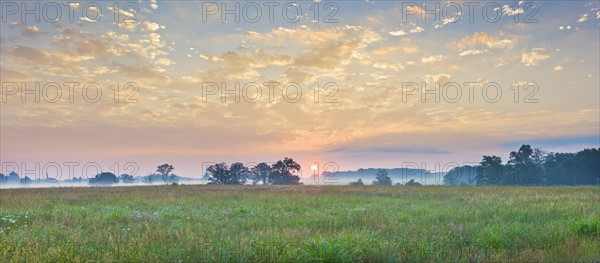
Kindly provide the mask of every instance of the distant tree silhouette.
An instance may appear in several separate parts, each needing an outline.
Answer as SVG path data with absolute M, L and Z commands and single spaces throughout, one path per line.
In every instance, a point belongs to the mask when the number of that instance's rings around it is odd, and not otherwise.
M 20 183 L 24 184 L 28 184 L 32 182 L 32 180 L 27 176 L 23 177 L 25 178 L 20 179 Z
M 280 185 L 285 184 L 299 184 L 300 177 L 293 174 L 299 172 L 302 167 L 291 158 L 285 158 L 283 160 L 277 161 L 272 167 L 271 178 L 272 184 L 276 184 Z
M 131 183 L 135 182 L 135 180 L 133 176 L 127 174 L 123 174 L 119 176 L 120 180 L 124 183 Z
M 352 182 L 348 184 L 350 185 L 355 186 L 364 186 L 364 184 L 362 180 L 362 179 L 359 178 L 356 182 Z
M 545 178 L 545 184 L 552 185 L 596 185 L 600 184 L 600 149 L 585 149 L 577 153 L 550 153 L 546 156 L 544 164 Z
M 483 156 L 479 166 L 462 166 L 453 168 L 444 177 L 444 185 L 529 185 L 533 184 L 540 185 L 600 185 L 600 148 L 585 149 L 576 153 L 550 153 L 538 148 L 532 149 L 530 145 L 522 145 L 518 151 L 512 151 L 507 163 L 503 166 L 500 157 L 494 156 Z M 476 175 L 473 180 L 470 179 L 475 169 Z
M 443 183 L 445 185 L 470 185 L 475 184 L 476 177 L 477 173 L 477 167 L 473 166 L 465 165 L 467 166 L 458 166 L 453 168 L 444 176 Z
M 154 182 L 154 179 L 152 175 L 146 175 L 148 176 L 144 176 L 142 179 L 143 184 L 144 183 L 151 184 Z
M 380 169 L 376 174 L 376 177 L 374 181 L 373 180 L 373 185 L 387 186 L 392 185 L 392 181 L 388 174 L 387 170 Z
M 163 164 L 163 165 L 158 166 L 156 172 L 158 172 L 162 177 L 164 182 L 167 183 L 169 178 L 169 174 L 175 168 L 171 165 L 167 164 Z
M 595 149 L 585 149 L 575 154 L 575 159 L 576 161 L 573 168 L 574 172 L 573 177 L 575 178 L 576 184 L 592 185 L 596 185 L 600 184 L 600 147 Z
M 107 185 L 111 185 L 117 183 L 118 183 L 118 178 L 115 174 L 108 172 L 103 172 L 99 174 L 97 174 L 93 179 L 92 177 L 89 181 L 90 184 Z
M 229 177 L 230 177 L 228 181 L 232 184 L 244 184 L 247 180 L 248 176 L 249 177 L 250 173 L 249 169 L 239 162 L 238 162 L 231 164 L 231 165 L 229 169 Z
M 416 181 L 413 179 L 412 179 L 406 183 L 405 186 L 421 186 L 422 184 L 418 182 L 414 182 Z
M 517 152 L 513 151 L 510 154 L 509 160 L 507 163 L 507 169 L 511 177 L 512 182 L 509 181 L 502 184 L 534 184 L 541 183 L 542 179 L 541 169 L 535 163 L 532 157 L 534 152 L 530 145 L 522 145 Z
M 71 181 L 74 183 L 80 183 L 84 181 L 83 177 L 73 177 Z
M 171 174 L 168 179 L 168 182 L 173 183 L 178 183 L 180 179 L 180 177 L 174 174 Z
M 264 185 L 268 184 L 268 180 L 272 170 L 270 166 L 263 162 L 258 164 L 251 169 L 251 170 L 253 174 L 253 183 L 256 184 L 257 182 L 262 180 L 263 184 Z
M 507 179 L 505 175 L 503 178 L 503 167 L 501 158 L 496 156 L 483 156 L 479 167 L 476 168 L 477 174 L 475 178 L 476 184 L 479 185 L 494 184 L 502 182 Z
M 16 184 L 21 182 L 21 179 L 18 173 L 17 173 L 13 171 L 6 175 L 0 173 L 0 183 L 7 184 Z
M 290 158 L 286 158 L 277 162 L 270 166 L 265 163 L 260 163 L 250 169 L 246 167 L 241 163 L 234 163 L 229 167 L 227 167 L 226 163 L 218 163 L 210 166 L 205 170 L 210 184 L 245 184 L 250 177 L 255 185 L 259 181 L 261 181 L 265 184 L 299 184 L 300 177 L 293 174 L 300 171 L 300 165 Z
M 231 184 L 232 181 L 230 180 L 229 175 L 229 171 L 227 167 L 226 163 L 218 163 L 208 167 L 206 171 L 208 173 L 209 179 L 209 183 L 214 184 Z

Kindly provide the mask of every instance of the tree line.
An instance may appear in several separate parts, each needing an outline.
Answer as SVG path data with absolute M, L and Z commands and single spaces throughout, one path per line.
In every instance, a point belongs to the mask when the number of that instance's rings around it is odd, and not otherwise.
M 471 166 L 467 165 L 453 168 L 444 177 L 443 185 L 600 185 L 600 148 L 585 149 L 575 153 L 556 153 L 537 148 L 533 149 L 530 145 L 522 145 L 519 150 L 510 152 L 509 159 L 504 165 L 500 157 L 484 155 L 478 165 Z
M 538 148 L 534 149 L 529 145 L 522 145 L 519 150 L 510 152 L 508 161 L 503 165 L 501 157 L 484 155 L 478 165 L 471 165 L 458 166 L 450 170 L 444 177 L 443 184 L 448 185 L 600 185 L 600 148 L 585 149 L 576 153 L 561 153 L 547 152 Z M 251 167 L 247 167 L 238 161 L 229 165 L 223 162 L 213 164 L 206 169 L 205 178 L 212 184 L 248 184 L 246 183 L 269 185 L 300 184 L 300 177 L 296 174 L 300 172 L 301 166 L 291 158 L 287 157 L 270 165 L 263 162 Z M 172 173 L 174 169 L 173 165 L 167 164 L 158 165 L 156 172 L 141 178 L 141 182 L 146 183 L 164 182 L 165 184 L 176 183 L 182 178 Z M 87 181 L 91 184 L 107 185 L 120 182 L 131 183 L 139 181 L 134 177 L 126 174 L 118 176 L 109 172 L 102 172 Z M 0 173 L 0 183 L 20 183 L 25 184 L 35 182 L 26 176 L 22 178 L 14 171 L 6 175 Z M 381 169 L 376 172 L 372 185 L 393 185 L 387 170 Z M 416 186 L 421 184 L 412 180 L 403 185 Z M 84 178 L 72 178 L 70 182 L 83 182 Z M 364 185 L 363 180 L 359 180 L 349 185 Z M 59 180 L 47 177 L 44 182 L 54 182 Z
M 171 173 L 174 169 L 173 165 L 168 164 L 164 164 L 157 167 L 156 173 L 154 173 L 141 177 L 137 177 L 127 174 L 122 174 L 118 176 L 110 172 L 102 172 L 87 180 L 88 183 L 94 185 L 112 185 L 120 182 L 125 183 L 133 183 L 137 182 L 148 183 L 162 182 L 167 183 L 176 183 L 183 178 Z M 55 183 L 60 182 L 58 179 L 47 177 L 42 179 L 40 178 L 33 180 L 27 176 L 21 178 L 18 173 L 13 171 L 6 175 L 0 173 L 0 183 L 7 184 L 14 184 L 45 183 Z M 86 181 L 83 177 L 74 177 L 63 181 L 61 182 L 79 183 Z
M 291 158 L 285 158 L 276 162 L 271 165 L 263 162 L 251 167 L 247 167 L 239 161 L 228 166 L 225 162 L 210 165 L 206 170 L 208 177 L 208 184 L 244 184 L 248 183 L 270 185 L 268 184 L 281 185 L 289 185 L 300 184 L 300 178 L 297 174 L 301 171 L 301 166 Z M 139 180 L 135 177 L 131 175 L 125 174 L 118 176 L 110 172 L 102 172 L 87 180 L 90 185 L 112 185 L 120 182 L 127 183 L 132 183 L 140 181 L 144 183 L 164 182 L 165 184 L 176 183 L 183 178 L 172 173 L 174 166 L 169 164 L 162 164 L 157 167 L 156 173 L 151 174 L 143 177 Z M 22 178 L 14 171 L 7 175 L 0 173 L 0 182 L 9 184 L 39 182 L 26 177 Z M 58 182 L 58 180 L 51 178 L 45 178 L 42 182 Z M 84 178 L 74 178 L 68 181 L 75 182 L 83 182 Z
M 157 167 L 156 173 L 151 174 L 143 177 L 141 181 L 144 183 L 164 182 L 165 184 L 172 183 L 177 183 L 180 178 L 176 175 L 172 173 L 174 166 L 169 164 L 162 164 Z M 133 183 L 137 181 L 133 175 L 123 174 L 119 176 L 109 172 L 102 172 L 89 180 L 89 184 L 111 185 L 120 181 L 124 183 Z
M 372 185 L 379 186 L 392 186 L 393 182 L 389 175 L 388 170 L 384 169 L 380 169 L 376 172 L 375 176 L 375 180 L 372 183 Z M 404 184 L 400 183 L 397 183 L 394 185 L 399 186 L 421 186 L 422 184 L 417 182 L 413 179 L 412 179 Z M 358 180 L 354 182 L 350 182 L 349 185 L 354 186 L 363 186 L 365 185 L 361 178 L 358 179 Z
M 243 164 L 239 162 L 235 162 L 228 166 L 225 162 L 217 163 L 210 166 L 205 170 L 210 184 L 245 184 L 249 182 L 256 185 L 260 183 L 264 185 L 274 184 L 272 185 L 300 184 L 300 177 L 296 175 L 300 170 L 301 166 L 291 158 L 285 158 L 270 165 L 266 163 L 262 162 L 252 167 L 247 167 Z

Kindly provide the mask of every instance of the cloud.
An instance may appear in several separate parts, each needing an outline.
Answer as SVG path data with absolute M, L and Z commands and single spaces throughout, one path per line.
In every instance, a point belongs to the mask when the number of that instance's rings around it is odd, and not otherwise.
M 419 33 L 424 31 L 425 29 L 421 27 L 417 26 L 412 28 L 407 32 L 402 29 L 395 31 L 388 32 L 388 34 L 392 35 L 393 36 L 404 36 L 410 33 L 411 34 Z
M 98 22 L 103 15 L 102 14 L 101 9 L 95 6 L 87 6 L 85 11 L 89 13 L 87 14 L 89 15 L 78 18 L 82 21 L 84 21 L 90 23 L 94 23 Z M 92 19 L 88 17 L 90 16 L 94 17 L 97 19 Z M 110 10 L 113 7 L 109 7 Z M 77 4 L 77 8 L 79 5 L 80 4 Z
M 588 147 L 600 147 L 600 138 L 596 135 L 588 135 L 590 136 L 582 135 L 584 136 L 556 137 L 540 138 L 536 138 L 530 139 L 526 141 L 508 141 L 503 143 L 502 145 L 510 149 L 517 149 L 521 145 L 525 144 L 529 144 L 536 148 L 539 147 L 547 149 L 550 148 L 567 147 L 569 146 L 580 147 L 584 145 Z
M 0 69 L 0 76 L 2 76 L 2 80 L 7 82 L 10 81 L 20 82 L 25 81 L 29 81 L 35 79 L 35 78 L 28 74 L 24 72 L 23 72 L 4 68 Z
M 523 14 L 524 12 L 523 8 L 516 8 L 514 9 L 508 5 L 504 5 L 502 8 L 502 11 L 504 15 L 514 16 L 515 15 L 519 14 Z
M 558 66 L 555 66 L 553 70 L 556 71 L 561 71 L 565 68 L 561 65 L 556 65 Z
M 140 55 L 147 58 L 154 59 L 159 56 L 166 55 L 169 53 L 167 48 L 165 48 L 165 42 L 160 34 L 154 32 L 144 35 L 135 43 L 130 43 L 126 45 Z
M 130 18 L 134 16 L 135 14 L 132 12 L 125 10 L 121 8 L 116 8 L 112 6 L 109 6 L 108 9 L 113 12 L 116 13 L 123 15 L 126 17 Z
M 162 27 L 158 24 L 153 22 L 145 21 L 144 21 L 141 26 L 142 31 L 155 31 L 161 28 Z
M 168 66 L 176 63 L 170 60 L 171 59 L 166 58 L 162 57 L 164 58 L 160 58 L 156 60 L 156 63 L 162 65 Z
M 240 53 L 232 51 L 228 51 L 216 56 L 210 55 L 199 55 L 209 63 L 208 67 L 204 69 L 201 74 L 201 78 L 217 82 L 225 82 L 237 80 L 255 81 L 262 75 L 256 70 L 262 69 L 268 66 L 286 66 L 291 65 L 294 60 L 290 56 L 274 54 L 270 54 L 261 49 L 259 49 L 247 54 Z M 290 77 L 292 77 L 294 73 L 290 72 Z
M 155 65 L 144 65 L 140 66 L 136 65 L 126 65 L 118 63 L 113 63 L 114 68 L 118 69 L 119 74 L 123 74 L 125 76 L 133 78 L 133 80 L 137 82 L 140 81 L 145 82 L 148 84 L 155 84 L 166 85 L 171 83 L 171 78 L 167 75 L 166 70 Z
M 28 26 L 25 31 L 24 34 L 26 36 L 30 37 L 34 37 L 40 34 L 42 34 L 44 33 L 39 31 L 41 30 L 36 26 Z
M 428 14 L 427 13 L 427 12 L 421 8 L 418 4 L 411 4 L 405 6 L 405 12 L 407 12 L 411 14 L 420 14 L 422 18 L 423 17 Z
M 424 30 L 424 28 L 417 26 L 413 28 L 408 32 L 412 33 L 416 33 L 423 32 Z
M 353 57 L 359 59 L 367 56 L 366 49 L 368 46 L 381 40 L 380 35 L 370 29 L 365 27 L 346 26 L 344 27 L 336 27 L 335 30 L 328 29 L 326 35 L 336 35 L 335 40 L 307 43 L 309 46 L 300 47 L 305 51 L 297 55 L 294 59 L 294 66 L 306 69 L 329 70 L 347 65 Z M 322 32 L 316 31 L 316 35 L 323 35 Z M 300 33 L 297 37 L 303 36 L 305 33 Z M 307 31 L 302 28 L 298 31 Z M 298 41 L 302 41 L 300 38 Z
M 397 31 L 393 31 L 389 32 L 390 35 L 395 36 L 403 36 L 409 34 L 407 33 L 403 30 L 399 30 Z
M 470 50 L 465 50 L 459 53 L 459 56 L 463 56 L 476 55 L 483 54 L 488 52 L 488 50 L 482 50 L 472 49 L 468 49 Z
M 104 38 L 110 41 L 116 41 L 122 44 L 123 44 L 129 41 L 130 36 L 126 34 L 117 34 L 116 32 L 112 31 L 107 31 L 107 32 L 103 34 L 103 38 Z
M 442 25 L 450 24 L 451 23 L 456 23 L 454 22 L 458 21 L 459 17 L 458 15 L 454 17 L 444 17 L 442 21 Z
M 80 17 L 80 20 L 90 23 L 94 23 L 98 21 L 96 20 L 91 19 L 86 16 L 82 17 Z
M 150 0 L 151 5 L 150 3 L 150 5 L 152 9 L 157 9 L 158 7 L 158 5 L 157 0 Z
M 248 31 L 245 35 L 249 42 L 262 42 L 260 43 L 269 42 L 276 46 L 280 46 L 289 45 L 290 42 L 293 41 L 299 44 L 310 45 L 317 45 L 323 43 L 337 40 L 343 38 L 347 35 L 352 34 L 358 34 L 359 30 L 346 27 L 336 27 L 324 28 L 320 30 L 315 29 L 305 26 L 301 26 L 296 28 L 290 28 L 278 27 L 273 29 L 267 33 L 260 33 L 253 31 Z
M 424 76 L 423 79 L 425 81 L 429 82 L 433 84 L 439 84 L 440 87 L 442 87 L 447 84 L 451 82 L 452 82 L 451 77 L 451 75 L 442 73 L 443 74 L 429 75 L 429 74 Z
M 521 58 L 521 62 L 525 64 L 525 66 L 534 66 L 538 64 L 541 61 L 548 59 L 550 56 L 546 51 L 545 49 L 541 48 L 536 48 L 531 51 L 526 53 L 523 53 Z
M 375 49 L 371 51 L 371 54 L 375 56 L 385 56 L 383 57 L 390 56 L 391 54 L 395 54 L 399 49 L 399 47 L 395 46 L 383 46 L 385 47 L 380 47 Z
M 395 72 L 404 70 L 404 66 L 401 66 L 403 65 L 397 63 L 395 64 L 386 63 L 382 62 L 378 62 L 378 63 L 373 64 L 373 68 L 388 70 L 397 71 Z
M 510 48 L 514 45 L 514 41 L 510 39 L 504 38 L 506 39 L 501 39 L 497 37 L 492 36 L 484 32 L 477 32 L 471 36 L 465 37 L 455 45 L 460 49 L 463 49 L 480 45 L 483 45 L 489 48 L 494 49 L 503 49 Z
M 577 21 L 577 23 L 582 23 L 588 20 L 588 15 L 589 14 L 585 13 L 581 15 Z
M 78 43 L 76 46 L 76 51 L 79 55 L 84 56 L 102 56 L 109 55 L 111 50 L 109 44 L 98 39 L 91 39 L 91 40 L 83 42 Z
M 44 35 L 47 33 L 41 31 L 40 28 L 34 25 L 29 25 L 25 23 L 22 23 L 12 22 L 8 24 L 8 28 L 11 29 L 17 29 L 22 31 L 23 36 L 28 38 L 32 38 L 36 37 L 40 35 Z
M 422 62 L 425 63 L 434 63 L 443 61 L 447 57 L 443 55 L 437 55 L 435 56 L 431 56 L 422 58 Z
M 28 65 L 32 65 L 32 64 L 37 66 L 45 64 L 50 61 L 50 57 L 48 52 L 42 51 L 35 48 L 30 47 L 26 46 L 15 46 L 17 47 L 12 47 L 4 49 L 12 58 L 16 60 L 16 62 L 22 63 Z
M 414 53 L 418 51 L 419 49 L 416 44 L 411 40 L 413 39 L 407 38 L 406 37 L 401 39 L 402 46 L 402 50 L 406 53 Z
M 352 153 L 375 154 L 379 153 L 382 154 L 418 154 L 416 153 L 425 154 L 447 154 L 452 152 L 445 150 L 432 148 L 412 147 L 365 147 L 347 146 L 328 149 L 327 152 L 334 153 Z
M 351 58 L 354 53 L 360 46 L 360 41 L 351 41 L 349 42 L 336 43 L 334 42 L 321 45 L 311 50 L 296 58 L 294 65 L 305 68 L 325 70 L 330 70 L 343 65 L 347 61 Z
M 288 68 L 284 74 L 283 73 L 283 77 L 284 77 L 291 82 L 296 83 L 300 83 L 302 84 L 311 82 L 315 79 L 315 75 L 298 69 L 296 68 Z
M 131 31 L 135 31 L 135 30 L 137 26 L 137 22 L 133 20 L 126 20 L 121 23 L 118 24 L 119 27 L 124 30 Z

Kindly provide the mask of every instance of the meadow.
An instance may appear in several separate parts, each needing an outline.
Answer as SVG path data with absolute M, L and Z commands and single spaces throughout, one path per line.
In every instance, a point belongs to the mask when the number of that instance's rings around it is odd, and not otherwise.
M 457 187 L 432 186 L 410 187 L 340 186 L 260 186 L 172 185 L 159 186 L 23 189 L 0 189 L 0 262 L 69 262 L 73 261 L 96 262 L 158 262 L 385 262 L 506 262 L 542 261 L 547 262 L 598 262 L 600 258 L 600 187 Z

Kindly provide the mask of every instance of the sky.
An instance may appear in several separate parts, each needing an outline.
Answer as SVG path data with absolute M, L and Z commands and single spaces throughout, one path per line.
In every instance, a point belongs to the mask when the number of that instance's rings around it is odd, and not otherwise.
M 173 164 L 178 175 L 199 178 L 208 164 L 216 162 L 272 162 L 290 156 L 306 169 L 314 163 L 320 172 L 375 167 L 380 168 L 409 167 L 446 172 L 453 164 L 478 163 L 483 155 L 496 155 L 507 161 L 509 153 L 525 143 L 548 151 L 571 152 L 600 145 L 599 42 L 600 9 L 598 1 L 412 1 L 214 1 L 150 1 L 2 1 L 0 52 L 2 90 L 0 108 L 0 154 L 3 174 L 13 170 L 31 177 L 44 176 L 46 172 L 55 177 L 92 176 L 98 171 L 147 175 L 164 163 Z

